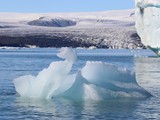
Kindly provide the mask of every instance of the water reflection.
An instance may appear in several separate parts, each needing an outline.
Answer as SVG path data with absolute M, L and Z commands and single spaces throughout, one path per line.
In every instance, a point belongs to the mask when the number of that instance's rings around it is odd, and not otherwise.
M 158 90 L 160 90 L 160 63 L 160 58 L 155 57 L 152 57 L 148 58 L 136 58 L 135 61 L 135 66 L 136 76 L 138 83 L 142 86 L 153 95 L 157 97 L 160 97 L 160 94 Z
M 139 84 L 153 95 L 151 98 L 144 101 L 140 103 L 135 112 L 136 115 L 142 117 L 146 119 L 156 119 L 160 118 L 160 112 L 159 114 L 160 108 L 160 74 L 160 58 L 152 57 L 148 57 L 150 58 L 136 58 L 135 61 L 135 68 L 137 80 Z
M 39 116 L 39 118 L 56 119 L 101 119 L 126 118 L 136 118 L 136 116 L 134 116 L 134 112 L 137 108 L 138 104 L 138 101 L 134 100 L 110 100 L 101 102 L 85 101 L 73 101 L 65 99 L 54 99 L 50 101 L 44 100 L 37 100 L 29 99 L 17 98 L 15 102 L 16 103 L 16 107 L 22 112 L 26 112 L 26 115 L 22 118 L 28 118 L 28 116 L 32 116 L 34 118 L 37 116 Z

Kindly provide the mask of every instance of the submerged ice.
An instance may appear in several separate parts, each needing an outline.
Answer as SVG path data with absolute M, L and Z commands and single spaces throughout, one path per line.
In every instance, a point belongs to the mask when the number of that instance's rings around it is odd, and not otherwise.
M 13 81 L 17 92 L 22 97 L 30 98 L 49 99 L 56 97 L 62 97 L 71 99 L 84 100 L 102 100 L 120 98 L 132 98 L 130 99 L 139 98 L 145 98 L 151 96 L 150 94 L 137 84 L 136 80 L 135 75 L 134 73 L 126 69 L 120 69 L 117 67 L 111 64 L 101 62 L 91 61 L 87 61 L 85 66 L 75 74 L 71 74 L 72 65 L 76 62 L 77 56 L 77 54 L 75 50 L 68 48 L 62 48 L 58 54 L 56 55 L 59 57 L 65 60 L 61 61 L 53 62 L 49 65 L 49 67 L 39 72 L 37 76 L 28 75 L 17 78 Z
M 143 44 L 152 48 L 160 48 L 160 0 L 135 0 L 136 6 L 136 12 L 135 10 L 136 16 L 136 24 L 137 32 L 141 38 Z

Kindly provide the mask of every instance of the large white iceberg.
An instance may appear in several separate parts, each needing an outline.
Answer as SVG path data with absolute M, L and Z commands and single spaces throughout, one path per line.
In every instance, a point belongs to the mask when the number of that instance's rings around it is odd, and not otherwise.
M 67 48 L 63 48 L 59 51 L 61 52 L 57 54 L 57 56 L 66 60 L 62 61 L 52 62 L 49 66 L 49 67 L 39 72 L 37 76 L 28 75 L 17 78 L 13 81 L 17 92 L 22 97 L 31 98 L 46 99 L 50 99 L 54 97 L 62 97 L 71 99 L 82 100 L 94 100 L 119 99 L 123 98 L 121 99 L 127 98 L 131 99 L 136 98 L 145 98 L 151 96 L 150 94 L 137 84 L 135 76 L 135 74 L 130 71 L 126 69 L 120 69 L 117 67 L 113 65 L 107 63 L 92 61 L 87 61 L 85 66 L 75 74 L 71 74 L 72 65 L 75 63 L 77 58 L 76 51 L 72 49 Z
M 144 45 L 149 47 L 155 52 L 158 54 L 160 54 L 159 52 L 160 46 L 160 0 L 135 0 L 136 8 L 135 12 L 136 14 L 136 24 L 137 32 L 141 38 L 142 42 Z

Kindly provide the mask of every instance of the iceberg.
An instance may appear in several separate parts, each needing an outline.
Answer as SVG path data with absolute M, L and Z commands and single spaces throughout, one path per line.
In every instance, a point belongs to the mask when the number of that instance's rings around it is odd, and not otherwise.
M 99 61 L 87 61 L 84 67 L 73 74 L 71 71 L 73 65 L 77 59 L 77 54 L 76 50 L 69 48 L 61 48 L 61 49 L 57 56 L 65 60 L 60 61 L 55 61 L 50 64 L 49 67 L 39 72 L 37 76 L 28 75 L 17 78 L 13 80 L 14 85 L 17 92 L 20 96 L 25 98 L 46 99 L 50 99 L 60 97 L 69 99 L 74 100 L 96 100 L 96 101 L 112 99 L 139 99 L 146 98 L 152 95 L 138 85 L 134 72 L 129 71 L 125 68 L 121 69 L 114 65 L 106 63 Z
M 31 75 L 29 75 L 23 76 L 18 78 L 13 81 L 15 86 L 16 90 L 22 97 L 39 98 L 51 99 L 54 94 L 60 94 L 60 92 L 62 92 L 70 88 L 74 81 L 75 77 L 74 73 L 73 75 L 69 74 L 69 73 L 71 70 L 73 64 L 76 60 L 76 51 L 68 48 L 63 48 L 59 51 L 61 52 L 57 54 L 57 56 L 63 59 L 65 59 L 64 61 L 52 62 L 47 69 L 42 69 L 44 70 L 40 71 L 36 77 Z
M 135 12 L 136 14 L 136 26 L 137 32 L 141 38 L 142 42 L 145 46 L 147 46 L 157 54 L 160 55 L 160 0 L 135 0 L 135 4 L 136 8 Z

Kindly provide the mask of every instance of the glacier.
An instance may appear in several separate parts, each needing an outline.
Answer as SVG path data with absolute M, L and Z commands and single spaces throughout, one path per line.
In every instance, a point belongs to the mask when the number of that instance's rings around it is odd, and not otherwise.
M 143 44 L 148 47 L 159 55 L 160 55 L 160 23 L 160 0 L 135 0 L 136 8 L 135 12 L 136 16 L 136 26 L 137 32 L 141 38 Z
M 13 80 L 14 85 L 17 92 L 20 96 L 24 98 L 43 99 L 61 98 L 65 98 L 73 100 L 92 100 L 97 101 L 113 99 L 142 99 L 147 98 L 152 95 L 149 93 L 140 86 L 138 84 L 136 80 L 135 73 L 130 71 L 125 68 L 119 68 L 112 64 L 106 63 L 99 61 L 87 61 L 84 67 L 74 73 L 71 72 L 73 64 L 76 63 L 77 58 L 77 54 L 76 50 L 69 48 L 61 48 L 57 56 L 60 58 L 65 59 L 60 61 L 54 61 L 50 64 L 48 68 L 46 68 L 39 72 L 37 76 L 28 75 L 17 78 Z
M 59 47 L 57 48 L 64 47 L 83 47 L 88 48 L 92 46 L 97 48 L 116 49 L 134 49 L 145 48 L 136 32 L 135 25 L 135 18 L 134 9 L 129 10 L 115 10 L 111 11 L 93 12 L 89 12 L 77 13 L 73 12 L 69 13 L 15 13 L 0 13 L 0 46 L 19 47 L 28 47 L 32 46 L 41 47 Z

